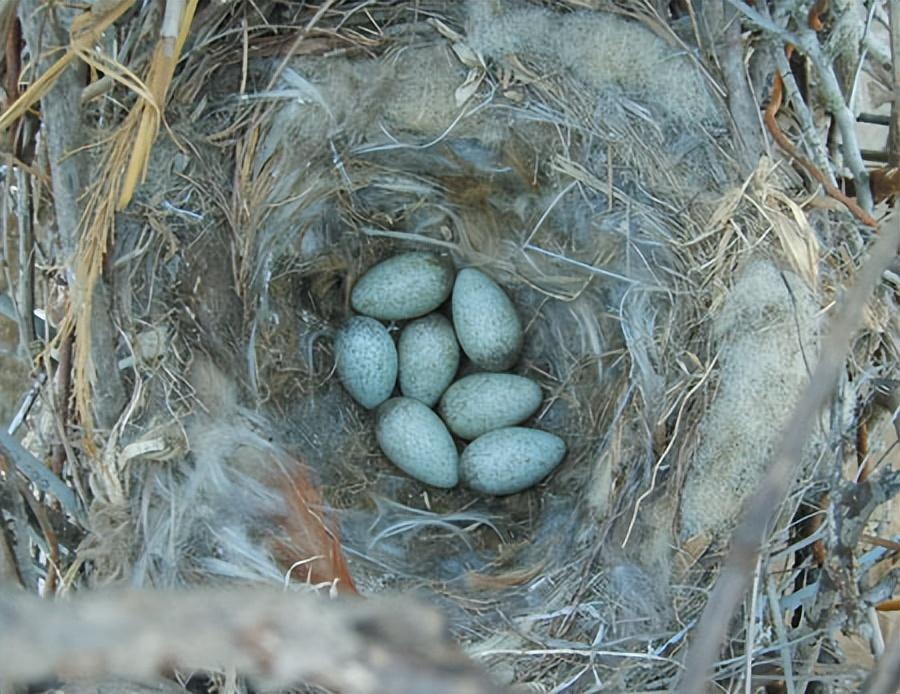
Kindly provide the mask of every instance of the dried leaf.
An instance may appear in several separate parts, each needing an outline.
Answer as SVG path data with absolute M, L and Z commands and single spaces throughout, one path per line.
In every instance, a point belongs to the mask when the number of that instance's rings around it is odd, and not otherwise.
M 818 285 L 818 263 L 820 251 L 819 242 L 802 209 L 789 197 L 778 191 L 769 190 L 769 199 L 790 212 L 791 217 L 784 215 L 775 206 L 767 212 L 790 266 L 805 280 L 811 288 Z
M 473 68 L 484 68 L 484 60 L 478 53 L 465 43 L 460 41 L 453 44 L 452 49 L 462 63 L 468 67 Z
M 484 71 L 477 69 L 470 70 L 464 83 L 455 90 L 455 102 L 458 107 L 462 107 L 477 91 L 484 78 Z
M 459 33 L 452 29 L 442 21 L 436 18 L 429 18 L 426 23 L 430 25 L 437 30 L 439 34 L 448 39 L 455 42 L 459 42 L 463 40 L 464 37 Z

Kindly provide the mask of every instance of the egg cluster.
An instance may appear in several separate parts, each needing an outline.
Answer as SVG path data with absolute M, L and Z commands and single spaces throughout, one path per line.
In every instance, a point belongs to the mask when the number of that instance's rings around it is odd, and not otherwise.
M 409 252 L 389 258 L 373 267 L 356 283 L 350 301 L 357 313 L 340 328 L 335 341 L 336 370 L 346 390 L 363 407 L 376 410 L 376 438 L 386 457 L 412 477 L 432 486 L 450 488 L 461 482 L 477 492 L 498 495 L 515 493 L 538 483 L 560 463 L 567 449 L 561 438 L 543 431 L 517 426 L 534 414 L 543 400 L 539 384 L 525 377 L 505 372 L 517 362 L 523 343 L 523 328 L 512 302 L 496 282 L 478 269 L 467 268 L 456 273 L 449 260 L 427 252 Z M 460 365 L 461 351 L 479 371 L 454 381 Z M 396 346 L 383 321 L 406 321 Z M 435 312 L 450 297 L 452 321 Z M 453 436 L 470 443 L 459 454 Z M 399 379 L 400 397 L 391 397 Z

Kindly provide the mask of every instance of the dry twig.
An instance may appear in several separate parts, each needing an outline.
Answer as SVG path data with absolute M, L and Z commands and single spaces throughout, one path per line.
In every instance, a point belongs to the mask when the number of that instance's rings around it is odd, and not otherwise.
M 890 28 L 891 41 L 890 41 L 892 69 L 893 102 L 891 108 L 889 139 L 889 161 L 892 167 L 900 167 L 900 0 L 890 0 L 889 4 Z

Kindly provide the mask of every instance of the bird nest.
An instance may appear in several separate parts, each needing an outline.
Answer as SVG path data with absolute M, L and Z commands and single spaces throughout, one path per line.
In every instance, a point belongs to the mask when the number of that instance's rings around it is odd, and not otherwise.
M 412 594 L 442 610 L 455 641 L 500 684 L 528 691 L 667 690 L 682 676 L 685 652 L 718 575 L 738 517 L 783 451 L 782 433 L 828 344 L 823 327 L 857 273 L 867 236 L 842 206 L 803 203 L 795 171 L 764 156 L 751 168 L 713 74 L 652 12 L 592 11 L 474 0 L 468 3 L 325 3 L 316 14 L 274 2 L 257 5 L 263 25 L 231 9 L 207 6 L 177 71 L 163 129 L 152 145 L 145 180 L 115 219 L 100 187 L 87 211 L 109 221 L 115 236 L 88 238 L 110 249 L 92 308 L 112 307 L 116 374 L 104 373 L 76 330 L 75 399 L 82 427 L 73 477 L 84 509 L 80 546 L 43 570 L 68 592 L 121 584 L 144 588 L 256 585 L 340 595 Z M 347 396 L 334 373 L 333 335 L 351 313 L 349 297 L 356 280 L 378 261 L 407 250 L 428 250 L 487 273 L 507 291 L 525 327 L 524 350 L 514 370 L 540 383 L 544 398 L 533 424 L 562 438 L 569 449 L 562 465 L 538 486 L 506 497 L 431 488 L 407 476 L 385 459 L 375 441 L 373 416 Z M 864 671 L 841 657 L 823 613 L 848 596 L 819 585 L 837 541 L 825 529 L 848 513 L 842 476 L 856 460 L 855 433 L 881 379 L 891 377 L 890 288 L 882 286 L 869 306 L 829 411 L 812 419 L 775 501 L 750 595 L 711 676 L 726 691 L 748 676 L 754 683 L 784 681 L 834 646 L 834 681 L 852 687 Z M 195 679 L 232 692 L 257 687 L 252 673 L 211 666 Z M 121 118 L 121 104 L 92 105 L 97 121 Z M 57 435 L 35 426 L 34 451 Z M 78 279 L 93 279 L 82 244 Z M 97 165 L 119 162 L 114 142 Z M 60 328 L 85 325 L 77 308 Z M 340 688 L 379 689 L 341 680 Z M 327 676 L 308 680 L 328 689 Z

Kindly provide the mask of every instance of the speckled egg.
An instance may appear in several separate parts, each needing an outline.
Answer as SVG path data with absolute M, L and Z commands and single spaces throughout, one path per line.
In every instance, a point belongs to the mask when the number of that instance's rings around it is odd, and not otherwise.
M 376 437 L 380 447 L 388 459 L 409 475 L 422 482 L 436 487 L 451 488 L 459 482 L 459 458 L 453 439 L 441 419 L 429 408 L 418 400 L 399 396 L 389 400 L 380 406 L 376 413 Z
M 428 252 L 410 252 L 394 256 L 374 266 L 362 276 L 353 288 L 351 302 L 353 309 L 359 313 L 382 320 L 402 320 L 420 317 L 434 310 L 448 298 L 452 289 L 454 270 L 449 260 Z
M 532 415 L 540 405 L 542 398 L 540 387 L 536 382 L 526 377 L 504 373 L 479 373 L 462 378 L 448 388 L 441 399 L 439 411 L 451 431 L 461 438 L 472 440 L 490 431 L 519 424 Z M 401 354 L 401 380 L 402 376 L 402 358 Z
M 460 478 L 471 489 L 482 493 L 494 495 L 505 495 L 519 492 L 536 484 L 556 468 L 565 456 L 566 446 L 562 439 L 548 432 L 518 427 L 510 427 L 496 430 L 483 435 L 471 443 L 464 451 L 460 459 Z
M 346 390 L 359 404 L 368 409 L 375 408 L 389 398 L 396 383 L 398 368 L 398 355 L 393 341 L 386 328 L 376 320 L 362 316 L 355 316 L 347 321 L 338 332 L 335 341 L 336 370 Z
M 431 407 L 437 402 L 454 378 L 460 361 L 460 350 L 451 323 L 440 314 L 432 314 L 408 324 L 401 333 L 398 345 L 399 371 L 399 383 L 401 391 L 404 396 L 416 399 Z
M 518 358 L 523 343 L 523 330 L 521 322 L 511 301 L 498 284 L 481 271 L 467 267 L 458 273 L 453 289 L 452 304 L 452 315 L 458 341 L 465 353 L 476 366 L 489 371 L 502 371 L 511 367 Z

